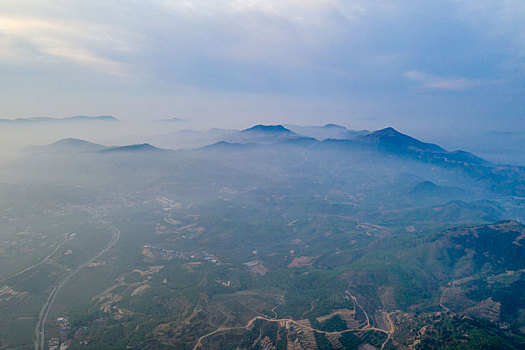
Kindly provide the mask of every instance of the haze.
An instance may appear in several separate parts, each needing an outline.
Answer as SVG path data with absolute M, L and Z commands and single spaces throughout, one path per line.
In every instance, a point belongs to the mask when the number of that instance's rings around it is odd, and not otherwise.
M 279 1 L 275 0 L 181 1 L 156 0 L 144 2 L 10 0 L 0 3 L 0 118 L 48 116 L 63 117 L 78 115 L 112 115 L 126 122 L 142 122 L 175 117 L 187 119 L 199 127 L 244 128 L 258 123 L 316 125 L 334 122 L 355 129 L 373 129 L 393 125 L 414 135 L 437 138 L 444 133 L 459 133 L 457 129 L 523 131 L 525 54 L 525 5 L 519 1 L 404 1 Z
M 347 349 L 352 350 L 525 349 L 525 98 L 525 6 L 523 1 L 233 0 L 68 1 L 64 0 L 0 1 L 0 349 L 48 350 L 143 349 L 203 350 L 208 349 Z

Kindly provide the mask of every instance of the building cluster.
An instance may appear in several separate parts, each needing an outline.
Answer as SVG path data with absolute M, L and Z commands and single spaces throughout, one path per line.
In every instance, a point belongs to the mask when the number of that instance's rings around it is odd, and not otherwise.
M 72 342 L 68 339 L 68 335 L 70 328 L 69 316 L 62 316 L 57 318 L 57 325 L 61 328 L 58 337 L 51 338 L 48 342 L 48 346 L 49 350 L 67 350 Z
M 144 249 L 148 249 L 153 254 L 160 257 L 163 260 L 182 259 L 180 260 L 201 259 L 207 261 L 214 264 L 221 264 L 221 259 L 217 256 L 213 254 L 206 251 L 176 251 L 164 248 L 156 247 L 152 245 L 148 244 L 143 246 Z

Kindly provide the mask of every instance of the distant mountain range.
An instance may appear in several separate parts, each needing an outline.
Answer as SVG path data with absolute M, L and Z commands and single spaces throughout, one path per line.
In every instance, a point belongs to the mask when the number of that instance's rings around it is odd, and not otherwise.
M 26 151 L 31 153 L 36 152 L 84 152 L 82 153 L 91 152 L 95 152 L 102 151 L 108 147 L 102 145 L 79 139 L 70 138 L 60 140 L 48 145 L 42 146 L 30 146 L 26 148 Z
M 339 139 L 325 139 L 321 141 L 317 139 L 301 135 L 281 125 L 265 126 L 261 124 L 239 132 L 231 138 L 237 143 L 250 143 L 252 148 L 254 143 L 289 145 L 313 147 L 330 151 L 342 151 L 347 150 L 364 151 L 388 155 L 436 165 L 444 168 L 457 170 L 479 182 L 484 184 L 494 191 L 499 193 L 515 195 L 525 195 L 525 167 L 506 165 L 497 165 L 489 162 L 471 153 L 462 150 L 448 151 L 438 145 L 424 142 L 400 132 L 391 127 L 386 128 L 372 132 L 364 131 L 352 131 L 337 125 L 330 124 L 323 127 L 306 127 L 302 130 L 315 130 L 318 134 L 320 130 L 335 130 L 340 134 L 343 130 L 348 137 Z M 241 139 L 235 136 L 241 134 Z
M 167 151 L 160 148 L 158 148 L 147 143 L 121 146 L 106 146 L 79 139 L 69 138 L 60 140 L 48 145 L 40 146 L 31 146 L 26 148 L 26 152 L 31 153 L 107 153 L 115 153 L 122 152 L 120 153 L 133 152 L 150 152 Z
M 310 138 L 298 134 L 288 129 L 281 125 L 255 125 L 255 126 L 236 132 L 228 137 L 224 141 L 235 143 L 250 143 L 271 144 L 281 142 L 286 142 L 292 140 L 310 139 Z
M 0 123 L 12 123 L 17 124 L 38 123 L 42 123 L 71 122 L 91 122 L 96 121 L 115 122 L 119 120 L 111 116 L 92 116 L 94 117 L 86 116 L 73 116 L 71 117 L 62 118 L 44 117 L 25 118 L 7 119 L 0 119 Z
M 109 153 L 113 152 L 120 152 L 124 153 L 129 152 L 161 152 L 166 151 L 166 150 L 153 146 L 152 145 L 147 143 L 146 143 L 141 144 L 129 145 L 114 147 L 107 147 L 104 149 L 100 151 L 103 152 Z
M 320 140 L 313 137 L 301 135 L 281 125 L 257 125 L 241 131 L 230 130 L 224 131 L 214 131 L 215 138 L 224 138 L 204 148 L 210 150 L 230 151 L 256 147 L 285 146 L 304 147 L 312 147 L 320 151 L 336 152 L 353 151 L 362 151 L 402 158 L 418 162 L 433 164 L 443 168 L 456 170 L 487 186 L 498 193 L 516 195 L 525 195 L 525 167 L 493 164 L 471 153 L 464 151 L 448 151 L 438 145 L 421 141 L 400 132 L 391 127 L 372 132 L 364 131 L 352 131 L 337 125 L 330 124 L 322 127 L 303 127 L 312 135 L 312 131 L 331 130 L 348 137 L 341 139 L 329 139 Z M 74 152 L 102 152 L 106 153 L 125 152 L 150 152 L 163 150 L 149 144 L 141 144 L 113 147 L 108 147 L 81 140 L 67 139 L 59 141 L 47 146 L 33 147 L 29 148 L 29 152 Z M 417 191 L 441 192 L 447 190 L 435 188 L 428 184 L 423 184 Z M 110 117 L 95 117 L 99 118 L 112 118 Z
M 176 117 L 172 117 L 170 118 L 163 119 L 154 121 L 156 122 L 173 123 L 177 123 L 186 121 L 187 120 L 180 118 Z
M 298 134 L 305 136 L 314 138 L 321 141 L 327 139 L 353 139 L 358 136 L 368 135 L 371 132 L 367 130 L 355 131 L 357 130 L 350 130 L 343 126 L 338 125 L 334 124 L 327 124 L 323 126 L 307 126 L 289 125 L 285 125 L 285 127 Z
M 256 125 L 254 126 L 241 131 L 242 133 L 247 134 L 259 134 L 278 135 L 297 136 L 297 134 L 293 132 L 281 125 Z
M 357 140 L 386 152 L 402 156 L 406 156 L 416 159 L 433 163 L 438 163 L 441 165 L 450 165 L 454 163 L 483 164 L 489 164 L 488 162 L 470 153 L 461 150 L 450 152 L 437 145 L 430 143 L 426 143 L 399 132 L 391 127 L 378 130 L 367 135 L 361 136 Z

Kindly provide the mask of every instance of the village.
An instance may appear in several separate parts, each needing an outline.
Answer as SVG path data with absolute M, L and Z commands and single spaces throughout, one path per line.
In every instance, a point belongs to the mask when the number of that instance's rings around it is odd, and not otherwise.
M 159 258 L 163 260 L 167 260 L 178 259 L 184 260 L 197 259 L 207 261 L 211 263 L 219 265 L 223 263 L 222 259 L 215 255 L 204 250 L 198 251 L 176 251 L 164 248 L 154 246 L 150 244 L 147 244 L 143 246 L 142 254 L 149 258 Z

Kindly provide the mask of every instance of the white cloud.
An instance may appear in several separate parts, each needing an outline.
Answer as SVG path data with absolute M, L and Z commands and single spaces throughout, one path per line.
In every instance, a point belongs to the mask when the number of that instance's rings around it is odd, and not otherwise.
M 404 74 L 409 79 L 420 83 L 424 87 L 430 89 L 442 90 L 449 91 L 459 91 L 468 90 L 475 87 L 479 86 L 483 83 L 479 80 L 475 80 L 459 77 L 444 77 L 413 70 L 414 71 L 409 71 Z
M 365 105 L 372 101 L 387 114 L 393 107 L 400 108 L 399 97 L 411 95 L 405 80 L 411 80 L 424 89 L 447 91 L 474 90 L 478 96 L 486 94 L 493 81 L 510 81 L 517 85 L 523 80 L 515 67 L 525 62 L 525 6 L 523 1 L 493 0 L 482 2 L 471 0 L 424 1 L 392 0 L 138 0 L 117 1 L 97 0 L 0 0 L 0 72 L 5 101 L 15 111 L 32 98 L 26 92 L 30 87 L 38 97 L 44 90 L 51 101 L 46 107 L 60 106 L 64 92 L 90 99 L 84 106 L 98 105 L 126 109 L 127 113 L 138 114 L 126 101 L 140 96 L 144 115 L 157 102 L 153 96 L 160 93 L 170 95 L 161 104 L 179 106 L 187 104 L 186 115 L 198 109 L 204 91 L 213 96 L 226 92 L 230 93 L 221 106 L 235 106 L 245 93 L 269 96 L 266 104 L 271 105 L 278 94 L 322 100 L 332 96 L 361 99 Z M 492 89 L 489 94 L 495 100 L 502 89 Z M 340 113 L 346 115 L 351 107 L 343 106 Z M 239 115 L 246 115 L 250 111 L 247 106 Z M 407 99 L 405 108 L 412 103 L 421 103 Z M 123 95 L 119 103 L 115 102 L 118 94 Z M 445 100 L 447 94 L 434 94 Z M 506 86 L 510 92 L 516 91 L 513 86 Z
M 171 60 L 175 71 L 181 67 L 192 66 L 194 58 L 204 58 L 231 65 L 251 65 L 258 68 L 312 71 L 344 75 L 346 69 L 329 62 L 333 48 L 344 51 L 355 45 L 355 59 L 367 54 L 362 43 L 376 38 L 367 39 L 358 27 L 378 17 L 400 12 L 394 1 L 378 0 L 223 0 L 153 0 L 147 1 L 131 0 L 123 4 L 119 2 L 68 0 L 8 0 L 0 21 L 0 60 L 30 65 L 45 64 L 59 66 L 69 62 L 78 65 L 79 70 L 86 69 L 85 76 L 97 72 L 118 77 L 154 76 L 156 63 Z M 388 57 L 390 52 L 371 53 L 376 57 Z M 165 79 L 169 72 L 163 72 L 164 76 L 156 78 Z
M 122 56 L 131 53 L 130 42 L 121 29 L 107 25 L 103 25 L 84 21 L 78 21 L 63 19 L 40 18 L 20 16 L 7 17 L 0 17 L 0 60 L 6 63 L 34 65 L 42 64 L 53 65 L 62 65 L 66 63 L 72 63 L 89 70 L 119 77 L 129 76 L 130 65 L 114 57 L 118 54 Z

